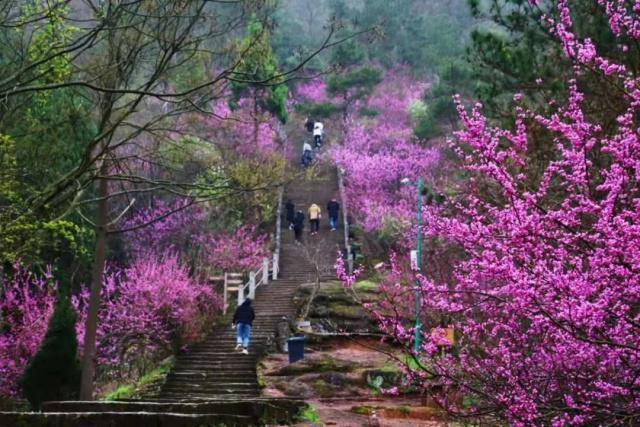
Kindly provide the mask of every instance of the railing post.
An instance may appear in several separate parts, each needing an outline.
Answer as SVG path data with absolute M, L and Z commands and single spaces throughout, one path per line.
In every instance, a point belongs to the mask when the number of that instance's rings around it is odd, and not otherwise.
M 250 272 L 249 287 L 249 295 L 248 297 L 253 300 L 255 297 L 255 292 L 256 284 L 255 277 L 256 275 L 254 271 Z
M 274 281 L 278 279 L 279 269 L 279 255 L 277 252 L 273 254 L 273 269 L 272 278 Z
M 238 288 L 238 306 L 240 306 L 244 301 L 244 285 L 239 285 Z
M 262 284 L 264 285 L 268 284 L 269 278 L 268 280 L 269 274 L 269 258 L 265 257 L 263 260 L 263 265 Z
M 226 315 L 228 307 L 228 284 L 227 280 L 228 280 L 227 272 L 225 272 L 224 275 L 223 296 L 223 314 L 225 314 Z
M 276 212 L 276 221 L 275 238 L 275 242 L 273 256 L 273 280 L 277 280 L 279 272 L 279 258 L 281 243 L 281 233 L 282 211 L 283 197 L 284 191 L 284 187 L 281 186 L 279 190 L 278 199 L 278 204 Z

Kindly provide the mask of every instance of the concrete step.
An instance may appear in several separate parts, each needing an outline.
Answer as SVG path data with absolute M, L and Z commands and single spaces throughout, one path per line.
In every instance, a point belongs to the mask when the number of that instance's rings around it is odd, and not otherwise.
M 167 382 L 164 387 L 165 391 L 179 389 L 187 391 L 194 390 L 202 391 L 204 390 L 214 392 L 220 391 L 225 392 L 229 390 L 237 390 L 235 391 L 245 390 L 252 392 L 259 387 L 256 380 L 252 381 L 239 383 L 240 382 L 204 382 L 182 381 L 177 381 Z
M 191 400 L 186 399 L 178 403 L 173 399 L 155 399 L 151 401 L 78 401 L 44 402 L 42 410 L 46 412 L 145 412 L 150 413 L 157 412 L 180 413 L 206 413 L 255 414 L 266 408 L 295 408 L 304 404 L 303 400 L 282 398 L 250 398 L 234 397 L 230 398 L 224 397 L 203 401 L 199 399 Z
M 199 414 L 127 412 L 75 412 L 53 413 L 6 413 L 0 413 L 0 426 L 30 426 L 99 427 L 178 427 L 215 425 L 236 426 L 244 426 L 257 425 L 254 417 L 244 415 L 207 413 Z

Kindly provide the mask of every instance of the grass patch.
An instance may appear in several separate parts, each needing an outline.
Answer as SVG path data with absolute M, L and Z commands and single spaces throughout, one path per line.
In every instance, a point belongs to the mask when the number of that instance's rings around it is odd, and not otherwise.
M 348 305 L 338 303 L 334 304 L 329 304 L 329 310 L 332 317 L 336 317 L 346 319 L 360 319 L 364 317 L 364 314 L 361 307 L 358 305 Z
M 313 382 L 313 387 L 316 393 L 322 397 L 329 397 L 333 395 L 333 392 L 330 386 L 322 379 L 317 379 L 317 380 Z
M 320 418 L 315 407 L 311 405 L 307 405 L 298 415 L 298 420 L 301 422 L 309 422 L 315 424 L 320 424 Z
M 353 406 L 351 409 L 352 412 L 359 415 L 364 415 L 368 416 L 369 415 L 373 412 L 374 408 L 370 406 Z
M 419 370 L 421 369 L 420 365 L 412 356 L 408 355 L 404 355 L 400 357 L 400 359 L 402 364 L 405 365 L 412 370 Z
M 375 291 L 379 288 L 379 284 L 370 280 L 362 280 L 357 282 L 354 286 L 354 287 L 356 291 L 367 292 Z
M 162 361 L 160 365 L 148 372 L 137 380 L 119 386 L 113 391 L 104 396 L 104 400 L 111 401 L 126 399 L 138 398 L 145 390 L 163 380 L 172 368 L 175 362 L 175 358 L 172 356 Z
M 109 393 L 105 396 L 105 400 L 110 401 L 115 401 L 125 399 L 130 399 L 134 396 L 136 389 L 135 385 L 131 384 L 124 384 L 126 385 L 121 385 L 115 390 Z

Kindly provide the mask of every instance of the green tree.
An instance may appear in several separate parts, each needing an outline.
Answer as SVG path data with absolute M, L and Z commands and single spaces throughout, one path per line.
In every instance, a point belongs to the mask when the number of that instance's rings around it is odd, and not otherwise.
M 472 77 L 472 72 L 467 62 L 462 60 L 452 60 L 451 62 L 441 65 L 437 70 L 438 79 L 425 93 L 423 100 L 425 107 L 423 111 L 416 111 L 413 117 L 415 125 L 414 132 L 418 138 L 425 139 L 442 135 L 455 128 L 458 118 L 458 114 L 453 101 L 453 96 L 457 94 L 466 97 L 473 94 L 474 83 Z
M 254 136 L 257 140 L 260 113 L 264 111 L 271 113 L 283 123 L 287 120 L 286 100 L 288 93 L 288 89 L 284 82 L 284 78 L 279 70 L 277 61 L 271 46 L 268 29 L 253 15 L 247 27 L 247 33 L 244 39 L 239 43 L 240 60 L 234 70 L 234 78 L 231 85 L 232 95 L 230 102 L 231 108 L 236 108 L 241 97 L 249 95 L 253 99 L 255 127 Z
M 367 96 L 382 79 L 382 74 L 380 70 L 369 66 L 364 66 L 343 74 L 332 76 L 327 82 L 327 93 L 333 96 L 341 97 L 342 101 L 343 120 L 345 120 L 352 105 L 358 100 Z
M 53 314 L 49 322 L 48 328 L 42 343 L 38 351 L 26 367 L 21 383 L 23 391 L 33 408 L 39 409 L 44 401 L 74 399 L 78 394 L 80 382 L 80 369 L 77 357 L 77 344 L 75 330 L 76 314 L 65 292 L 61 292 Z
M 560 42 L 548 31 L 543 22 L 543 15 L 558 19 L 556 7 L 550 2 L 540 2 L 534 6 L 529 1 L 513 0 L 468 0 L 472 14 L 481 24 L 472 33 L 468 53 L 468 58 L 477 81 L 476 94 L 485 107 L 485 113 L 499 119 L 504 119 L 503 124 L 512 121 L 512 100 L 515 93 L 523 94 L 525 103 L 541 113 L 552 108 L 547 102 L 551 94 L 559 101 L 566 91 L 565 82 L 573 78 L 572 65 L 562 52 Z M 598 47 L 598 53 L 637 70 L 638 63 L 628 63 L 638 55 L 622 55 L 620 41 L 614 40 L 609 31 L 603 31 L 608 25 L 606 15 L 593 1 L 579 0 L 572 4 L 574 26 L 578 37 L 591 39 Z M 602 101 L 608 88 L 596 79 L 590 71 L 586 70 L 581 77 L 581 85 L 591 87 L 586 96 L 594 95 L 589 102 L 594 102 L 593 112 L 597 114 L 618 114 Z M 634 43 L 629 43 L 630 49 L 637 49 Z

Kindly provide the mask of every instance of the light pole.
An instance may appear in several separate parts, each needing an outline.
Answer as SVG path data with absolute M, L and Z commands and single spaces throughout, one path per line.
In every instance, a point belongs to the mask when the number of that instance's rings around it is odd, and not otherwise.
M 421 272 L 422 244 L 422 203 L 423 189 L 422 178 L 419 177 L 415 183 L 413 183 L 407 178 L 402 179 L 401 183 L 405 185 L 411 185 L 417 187 L 417 227 L 416 250 L 416 268 L 417 272 Z M 421 324 L 420 319 L 421 311 L 422 297 L 418 281 L 416 280 L 415 310 L 414 341 L 414 352 L 418 356 L 421 343 Z

